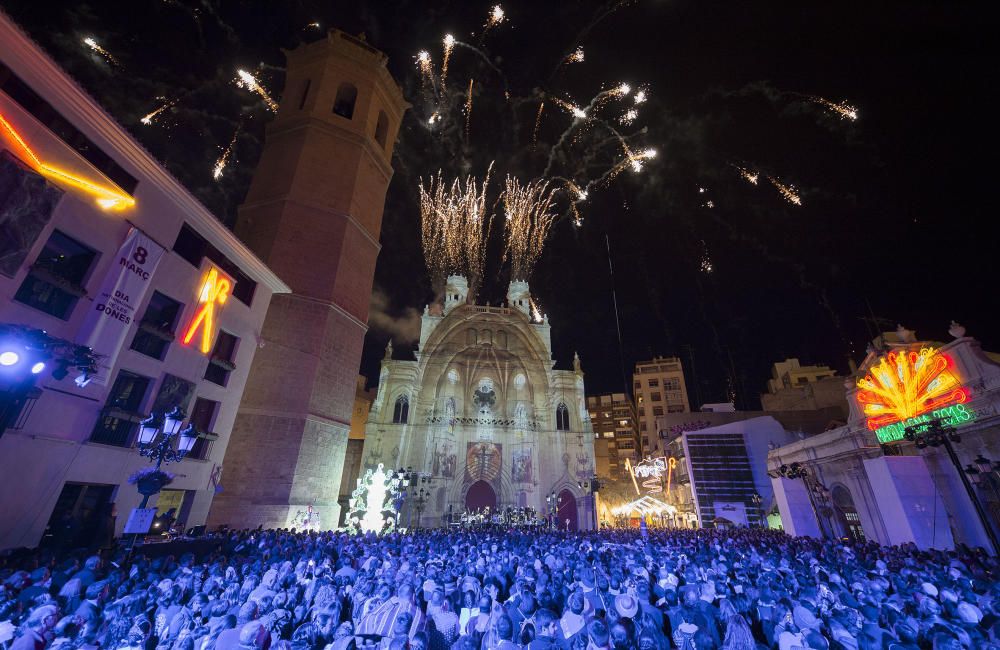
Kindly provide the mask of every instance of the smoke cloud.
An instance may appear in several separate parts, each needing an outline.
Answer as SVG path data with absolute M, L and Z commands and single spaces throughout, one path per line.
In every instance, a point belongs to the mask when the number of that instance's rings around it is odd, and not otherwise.
M 389 296 L 377 285 L 373 287 L 370 306 L 368 323 L 371 328 L 379 332 L 389 335 L 395 344 L 411 344 L 417 342 L 420 334 L 421 314 L 417 309 L 410 307 L 405 307 L 401 310 L 393 310 Z

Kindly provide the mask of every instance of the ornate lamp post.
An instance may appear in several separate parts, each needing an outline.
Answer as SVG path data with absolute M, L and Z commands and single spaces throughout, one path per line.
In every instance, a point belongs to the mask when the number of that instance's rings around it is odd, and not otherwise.
M 416 528 L 420 528 L 421 515 L 427 502 L 431 495 L 431 490 L 421 486 L 413 496 L 412 507 L 416 508 L 417 512 L 417 523 Z
M 404 499 L 409 503 L 407 515 L 407 527 L 412 527 L 413 511 L 415 507 L 418 512 L 417 517 L 419 526 L 420 514 L 425 506 L 430 494 L 430 490 L 420 486 L 425 485 L 429 482 L 429 478 L 411 467 L 397 469 L 397 475 L 401 477 L 401 481 L 403 488 Z
M 152 471 L 146 473 L 136 481 L 137 489 L 144 497 L 138 509 L 146 508 L 149 498 L 160 491 L 165 484 L 165 476 L 161 469 L 162 465 L 182 460 L 192 449 L 198 437 L 198 433 L 194 425 L 189 423 L 185 429 L 180 428 L 187 415 L 178 406 L 166 414 L 154 413 L 139 423 L 138 451 L 140 455 L 149 459 L 156 464 Z M 134 547 L 137 535 L 132 540 L 130 548 Z
M 561 497 L 556 496 L 555 492 L 551 492 L 550 495 L 545 498 L 548 506 L 549 524 L 550 530 L 555 530 L 557 527 L 557 518 L 559 505 L 561 504 Z
M 1000 542 L 989 522 L 981 502 L 966 471 L 962 466 L 953 447 L 953 443 L 960 443 L 962 438 L 955 427 L 946 425 L 939 418 L 928 422 L 906 427 L 904 431 L 904 439 L 913 442 L 918 449 L 922 450 L 928 447 L 944 447 L 962 482 L 970 499 L 973 504 L 981 524 L 989 539 L 995 554 L 1000 553 Z M 988 467 L 992 464 L 980 455 L 976 460 L 978 473 L 979 458 L 982 458 L 984 467 Z

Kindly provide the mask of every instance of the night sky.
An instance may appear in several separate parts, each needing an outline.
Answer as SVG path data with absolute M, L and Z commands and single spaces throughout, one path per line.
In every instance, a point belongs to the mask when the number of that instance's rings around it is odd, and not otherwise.
M 505 75 L 513 96 L 565 92 L 583 104 L 605 84 L 648 84 L 650 98 L 629 133 L 660 153 L 639 175 L 627 171 L 581 206 L 582 228 L 560 219 L 531 282 L 534 295 L 550 317 L 557 367 L 568 367 L 575 349 L 582 358 L 589 393 L 623 390 L 623 369 L 654 355 L 679 355 L 685 361 L 692 403 L 724 401 L 733 389 L 739 407 L 756 408 L 772 363 L 790 356 L 847 370 L 848 357 L 860 360 L 873 333 L 902 323 L 926 339 L 946 340 L 949 320 L 960 321 L 987 349 L 998 350 L 995 243 L 987 209 L 987 190 L 994 185 L 992 83 L 995 54 L 981 4 L 932 2 L 871 3 L 724 2 L 641 0 L 627 3 L 586 30 L 607 5 L 599 2 L 503 2 L 508 21 L 482 39 L 484 52 Z M 372 321 L 361 371 L 374 377 L 389 333 L 397 337 L 397 355 L 404 355 L 419 311 L 434 297 L 421 257 L 416 181 L 442 168 L 446 176 L 481 171 L 494 159 L 501 173 L 539 174 L 539 159 L 521 129 L 500 125 L 502 83 L 470 51 L 455 49 L 448 78 L 478 81 L 468 138 L 457 147 L 429 130 L 413 54 L 426 48 L 438 59 L 444 33 L 475 44 L 492 2 L 210 2 L 146 0 L 131 2 L 31 2 L 4 0 L 1 5 L 224 222 L 232 223 L 259 154 L 268 113 L 259 100 L 230 83 L 238 66 L 254 70 L 277 98 L 283 83 L 281 49 L 322 36 L 309 22 L 360 33 L 390 57 L 389 65 L 411 104 L 395 153 L 396 174 L 387 199 Z M 790 205 L 768 184 L 749 185 L 732 166 L 747 163 L 800 188 L 803 206 Z M 501 262 L 496 238 L 481 301 L 502 301 L 510 272 Z M 548 147 L 571 121 L 564 113 L 547 109 L 538 137 Z M 861 118 L 850 123 L 804 97 L 812 95 L 856 105 Z M 218 183 L 211 178 L 212 165 L 239 126 L 234 162 Z M 150 127 L 138 120 L 160 103 L 156 97 L 181 98 Z M 85 36 L 94 36 L 121 64 L 115 67 L 80 44 Z M 557 69 L 558 60 L 577 45 L 584 46 L 586 62 Z M 611 288 L 616 292 L 623 346 L 619 348 Z M 530 122 L 538 103 L 525 105 L 521 118 Z

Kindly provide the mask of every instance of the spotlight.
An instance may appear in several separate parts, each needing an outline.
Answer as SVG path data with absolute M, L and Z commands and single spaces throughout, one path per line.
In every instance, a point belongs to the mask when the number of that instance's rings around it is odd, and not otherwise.
M 83 388 L 87 386 L 93 378 L 85 371 L 84 371 L 75 379 L 75 383 L 79 388 Z
M 20 359 L 19 354 L 13 351 L 5 351 L 0 354 L 0 365 L 5 366 L 12 366 L 16 364 Z
M 37 362 L 32 366 L 31 371 L 34 374 L 38 374 L 44 370 L 45 366 L 44 362 Z

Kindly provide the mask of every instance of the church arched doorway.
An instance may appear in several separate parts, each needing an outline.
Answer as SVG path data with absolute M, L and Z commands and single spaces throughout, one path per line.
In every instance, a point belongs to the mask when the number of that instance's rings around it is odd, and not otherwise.
M 852 497 L 848 489 L 842 486 L 838 485 L 832 489 L 832 498 L 841 528 L 845 536 L 851 538 L 852 541 L 861 542 L 865 542 L 865 536 L 861 525 L 859 513 L 856 508 Z
M 497 505 L 497 496 L 495 491 L 489 483 L 483 480 L 481 480 L 472 484 L 467 491 L 465 499 L 465 506 L 466 510 L 479 510 L 488 507 L 493 511 Z
M 578 518 L 576 498 L 569 489 L 564 489 L 559 494 L 558 517 L 558 528 L 571 531 L 578 531 Z

